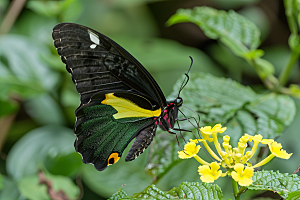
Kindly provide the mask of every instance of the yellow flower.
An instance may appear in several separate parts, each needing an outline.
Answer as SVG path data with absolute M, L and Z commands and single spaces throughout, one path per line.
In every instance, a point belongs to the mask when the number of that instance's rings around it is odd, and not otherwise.
M 206 140 L 210 142 L 214 141 L 213 140 L 213 138 L 208 137 L 211 135 L 210 130 L 211 130 L 211 126 L 204 126 L 206 127 L 201 127 L 200 130 L 202 134 L 203 140 L 206 141 Z
M 200 142 L 205 141 L 204 139 L 189 139 L 190 143 L 191 142 L 197 143 L 196 144 Z
M 263 144 L 269 144 L 275 141 L 272 139 L 262 139 L 261 142 Z
M 228 128 L 224 127 L 223 129 L 221 124 L 216 124 L 212 129 L 211 126 L 207 126 L 203 127 L 200 128 L 201 133 L 208 135 L 219 133 L 222 133 Z
M 269 143 L 268 146 L 269 144 L 269 148 L 272 154 L 277 157 L 284 159 L 289 159 L 292 154 L 293 153 L 289 154 L 284 150 L 283 151 L 282 146 L 281 144 L 276 142 L 275 140 L 273 143 Z
M 222 133 L 228 128 L 224 127 L 223 129 L 221 124 L 216 124 L 212 129 L 211 126 L 209 126 L 201 127 L 200 130 L 203 137 L 203 139 L 210 141 L 208 142 L 214 141 L 214 144 L 216 148 L 219 155 L 221 155 L 221 151 L 222 151 L 221 147 L 218 141 L 217 134 L 218 133 Z M 212 153 L 210 153 L 216 160 L 221 161 L 221 160 L 216 154 Z M 212 135 L 212 139 L 208 137 L 211 135 Z M 206 146 L 204 147 L 208 149 Z M 202 144 L 206 145 L 205 143 Z
M 223 141 L 229 143 L 230 139 L 230 136 L 226 135 L 224 136 L 223 137 Z
M 200 148 L 200 147 L 198 144 L 197 146 L 195 142 L 187 142 L 184 147 L 184 151 L 178 151 L 178 155 L 180 159 L 185 159 L 193 157 L 199 152 Z
M 251 179 L 254 173 L 254 169 L 250 167 L 246 167 L 243 164 L 239 163 L 238 163 L 234 166 L 234 170 L 236 171 L 231 172 L 231 175 L 233 179 L 237 182 L 238 182 L 239 185 L 244 186 L 248 186 L 252 184 L 253 180 Z M 244 171 L 244 166 L 245 168 L 245 170 Z
M 252 136 L 247 134 L 244 135 L 249 137 L 249 141 L 251 142 L 253 140 L 259 142 L 262 140 L 263 136 L 260 134 Z
M 259 167 L 266 164 L 267 163 L 275 157 L 275 156 L 284 159 L 289 159 L 292 154 L 293 153 L 289 154 L 284 150 L 283 151 L 282 146 L 281 144 L 274 141 L 272 143 L 268 143 L 271 154 L 263 160 L 258 163 L 252 167 L 254 168 Z
M 205 165 L 199 166 L 198 169 L 199 175 L 201 175 L 200 180 L 201 178 L 202 182 L 211 183 L 215 181 L 213 180 L 217 180 L 222 174 L 222 172 L 221 170 L 217 170 L 221 167 L 216 163 L 218 162 L 213 162 L 209 165 L 211 166 Z
M 248 136 L 250 143 L 253 139 L 255 144 L 256 143 L 261 142 L 263 144 L 268 144 L 273 142 L 275 140 L 271 139 L 261 139 L 263 138 L 261 134 L 260 134 L 253 136 L 246 134 L 242 137 L 246 136 L 247 138 Z

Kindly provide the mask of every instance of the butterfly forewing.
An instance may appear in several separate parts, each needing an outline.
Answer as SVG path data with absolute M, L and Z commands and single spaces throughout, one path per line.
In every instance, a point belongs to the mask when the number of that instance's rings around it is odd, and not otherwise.
M 54 27 L 53 32 L 53 36 L 54 42 L 59 54 L 62 58 L 63 62 L 67 64 L 67 69 L 72 75 L 72 77 L 78 91 L 81 95 L 81 101 L 86 102 L 93 94 L 105 89 L 113 89 L 117 88 L 126 90 L 131 89 L 135 90 L 147 96 L 162 106 L 166 106 L 166 101 L 162 92 L 155 81 L 143 66 L 125 50 L 109 38 L 91 29 L 80 25 L 68 23 L 63 23 Z

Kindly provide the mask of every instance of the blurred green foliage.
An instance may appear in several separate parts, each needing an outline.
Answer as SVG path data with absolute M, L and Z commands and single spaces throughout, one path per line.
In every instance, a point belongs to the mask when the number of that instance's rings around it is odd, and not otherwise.
M 73 145 L 75 138 L 72 130 L 75 120 L 74 111 L 79 104 L 79 96 L 65 67 L 57 54 L 51 37 L 52 29 L 59 22 L 74 22 L 90 27 L 112 38 L 137 58 L 154 77 L 168 98 L 175 96 L 182 81 L 181 75 L 187 71 L 190 61 L 188 56 L 192 56 L 194 60 L 190 82 L 181 93 L 185 104 L 201 114 L 201 125 L 210 125 L 221 122 L 228 127 L 234 142 L 245 132 L 252 134 L 259 133 L 267 137 L 277 139 L 288 152 L 295 152 L 289 161 L 276 159 L 264 168 L 291 173 L 296 169 L 299 163 L 299 118 L 300 100 L 290 96 L 297 96 L 298 87 L 288 96 L 268 92 L 265 80 L 272 76 L 278 76 L 284 67 L 297 55 L 299 38 L 299 6 L 292 0 L 284 1 L 289 5 L 287 21 L 284 15 L 284 6 L 282 2 L 264 1 L 179 1 L 105 0 L 99 1 L 93 0 L 33 1 L 29 0 L 20 13 L 15 13 L 17 19 L 8 33 L 0 36 L 0 199 L 10 200 L 39 199 L 49 199 L 46 185 L 39 185 L 39 169 L 52 184 L 56 191 L 62 190 L 71 199 L 104 199 L 110 197 L 123 186 L 126 193 L 120 195 L 131 196 L 135 193 L 145 191 L 135 196 L 149 192 L 163 190 L 164 195 L 174 194 L 181 186 L 182 181 L 201 182 L 196 170 L 197 164 L 191 160 L 181 162 L 177 156 L 178 146 L 175 136 L 160 131 L 149 149 L 134 161 L 127 163 L 123 160 L 101 172 L 96 171 L 93 166 L 82 164 L 80 155 L 75 152 Z M 219 21 L 211 15 L 236 22 L 239 35 L 231 35 L 226 32 L 219 33 L 227 28 L 220 23 L 213 23 L 211 27 L 200 26 L 202 30 L 188 22 L 166 27 L 165 23 L 180 8 L 206 5 L 221 10 L 236 10 L 228 12 L 219 11 L 220 16 L 208 9 L 202 13 L 203 20 Z M 12 1 L 0 0 L 0 22 L 2 26 Z M 224 199 L 233 198 L 228 184 L 229 178 L 215 182 L 222 188 Z M 296 61 L 288 83 L 300 84 L 299 60 Z M 249 24 L 248 20 L 252 21 L 249 33 L 241 33 L 244 24 Z M 248 199 L 260 195 L 258 191 L 250 193 Z M 260 71 L 253 67 L 253 59 L 257 61 Z M 181 123 L 184 128 L 191 129 L 188 123 Z M 193 114 L 186 109 L 182 111 L 188 116 Z M 160 189 L 149 185 L 154 181 Z M 192 134 L 184 133 L 184 137 L 191 138 Z M 206 37 L 220 38 L 219 42 Z M 201 185 L 194 183 L 200 191 Z M 189 18 L 189 22 L 199 19 Z M 283 86 L 286 80 L 280 80 Z

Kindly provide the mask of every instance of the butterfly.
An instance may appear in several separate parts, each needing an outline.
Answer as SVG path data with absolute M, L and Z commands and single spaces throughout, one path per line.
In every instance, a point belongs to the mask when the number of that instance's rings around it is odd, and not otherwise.
M 178 97 L 172 101 L 167 101 L 163 93 L 157 83 L 147 70 L 134 57 L 118 44 L 106 36 L 94 30 L 84 26 L 72 23 L 62 23 L 56 25 L 53 29 L 52 35 L 56 49 L 71 76 L 73 81 L 80 96 L 81 103 L 75 111 L 76 119 L 74 130 L 76 137 L 74 145 L 77 152 L 81 154 L 83 162 L 87 164 L 91 162 L 97 170 L 102 171 L 119 160 L 124 150 L 131 141 L 135 139 L 124 161 L 130 161 L 135 159 L 150 145 L 156 132 L 157 126 L 171 133 L 170 129 L 173 129 L 178 116 L 178 109 L 183 103 L 182 97 Z

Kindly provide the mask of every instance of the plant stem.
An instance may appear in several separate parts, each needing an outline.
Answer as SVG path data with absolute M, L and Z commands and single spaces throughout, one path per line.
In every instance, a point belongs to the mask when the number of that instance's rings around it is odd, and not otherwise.
M 237 196 L 239 196 L 247 190 L 248 188 L 244 186 L 242 186 L 237 194 Z
M 237 182 L 232 178 L 231 178 L 233 190 L 235 199 L 238 200 L 240 200 L 240 195 L 237 195 L 239 190 Z
M 292 50 L 292 51 L 288 64 L 285 66 L 280 75 L 279 78 L 280 85 L 284 86 L 287 82 L 290 75 L 291 71 L 293 68 L 296 61 L 298 60 L 299 56 L 299 52 Z
M 4 19 L 0 28 L 0 34 L 7 34 L 13 25 L 15 21 L 21 12 L 27 0 L 13 0 L 10 5 L 7 13 Z
M 251 59 L 252 60 L 248 60 L 248 62 L 255 70 L 259 77 L 266 87 L 267 88 L 273 91 L 277 88 L 275 87 L 279 84 L 276 82 L 278 82 L 277 78 L 270 74 L 266 77 L 265 77 L 264 73 L 261 68 L 257 63 L 255 60 Z

